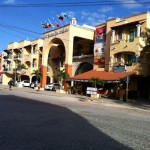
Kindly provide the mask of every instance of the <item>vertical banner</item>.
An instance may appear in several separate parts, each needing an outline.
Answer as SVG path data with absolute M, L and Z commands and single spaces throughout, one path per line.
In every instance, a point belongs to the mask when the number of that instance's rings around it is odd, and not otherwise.
M 104 27 L 96 28 L 95 38 L 94 51 L 94 63 L 95 65 L 99 65 L 99 67 L 104 68 L 105 66 L 105 57 L 106 41 L 106 26 L 102 26 Z

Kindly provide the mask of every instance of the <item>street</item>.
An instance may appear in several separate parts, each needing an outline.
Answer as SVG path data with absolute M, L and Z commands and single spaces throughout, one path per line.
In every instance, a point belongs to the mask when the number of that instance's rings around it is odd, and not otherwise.
M 119 149 L 122 150 L 130 149 L 141 150 L 150 150 L 150 111 L 146 111 L 142 110 L 123 107 L 114 107 L 103 105 L 102 103 L 84 102 L 79 101 L 76 97 L 70 97 L 66 95 L 62 96 L 58 94 L 59 95 L 47 95 L 39 92 L 28 92 L 21 90 L 14 90 L 10 91 L 7 89 L 0 89 L 0 150 L 103 150 L 101 149 L 108 150 L 114 149 L 113 150 Z

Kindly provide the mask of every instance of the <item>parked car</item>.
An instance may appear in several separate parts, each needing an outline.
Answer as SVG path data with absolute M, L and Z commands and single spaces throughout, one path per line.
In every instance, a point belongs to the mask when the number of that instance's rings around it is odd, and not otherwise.
M 22 81 L 17 81 L 17 86 L 29 87 L 30 86 L 30 82 L 28 80 L 24 80 Z
M 61 85 L 58 83 L 52 83 L 45 85 L 44 89 L 46 90 L 50 90 L 54 91 L 58 89 L 60 89 Z

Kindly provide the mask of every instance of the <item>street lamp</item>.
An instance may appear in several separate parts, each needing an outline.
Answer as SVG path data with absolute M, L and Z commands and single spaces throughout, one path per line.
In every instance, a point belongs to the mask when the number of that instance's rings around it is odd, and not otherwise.
M 17 61 L 15 61 L 15 73 L 14 84 L 16 87 L 16 82 L 17 70 L 16 65 Z
M 128 89 L 129 79 L 129 75 L 127 71 L 126 73 L 126 85 L 125 96 L 123 100 L 125 103 L 128 99 Z

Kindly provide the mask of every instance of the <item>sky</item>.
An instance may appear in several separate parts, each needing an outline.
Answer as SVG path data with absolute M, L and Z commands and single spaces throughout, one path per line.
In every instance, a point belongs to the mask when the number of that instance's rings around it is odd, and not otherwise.
M 118 17 L 122 18 L 143 12 L 150 11 L 150 0 L 71 0 L 73 1 L 65 0 L 50 0 L 0 0 L 0 55 L 3 49 L 7 49 L 8 44 L 12 42 L 18 42 L 24 40 L 34 40 L 38 38 L 41 38 L 43 33 L 53 29 L 52 27 L 47 29 L 43 28 L 41 24 L 43 23 L 47 23 L 51 22 L 55 25 L 57 23 L 61 26 L 69 23 L 71 18 L 76 18 L 78 25 L 86 24 L 91 26 L 95 26 L 104 22 L 109 19 Z M 60 21 L 57 17 L 65 13 L 66 13 L 71 17 L 63 21 Z

